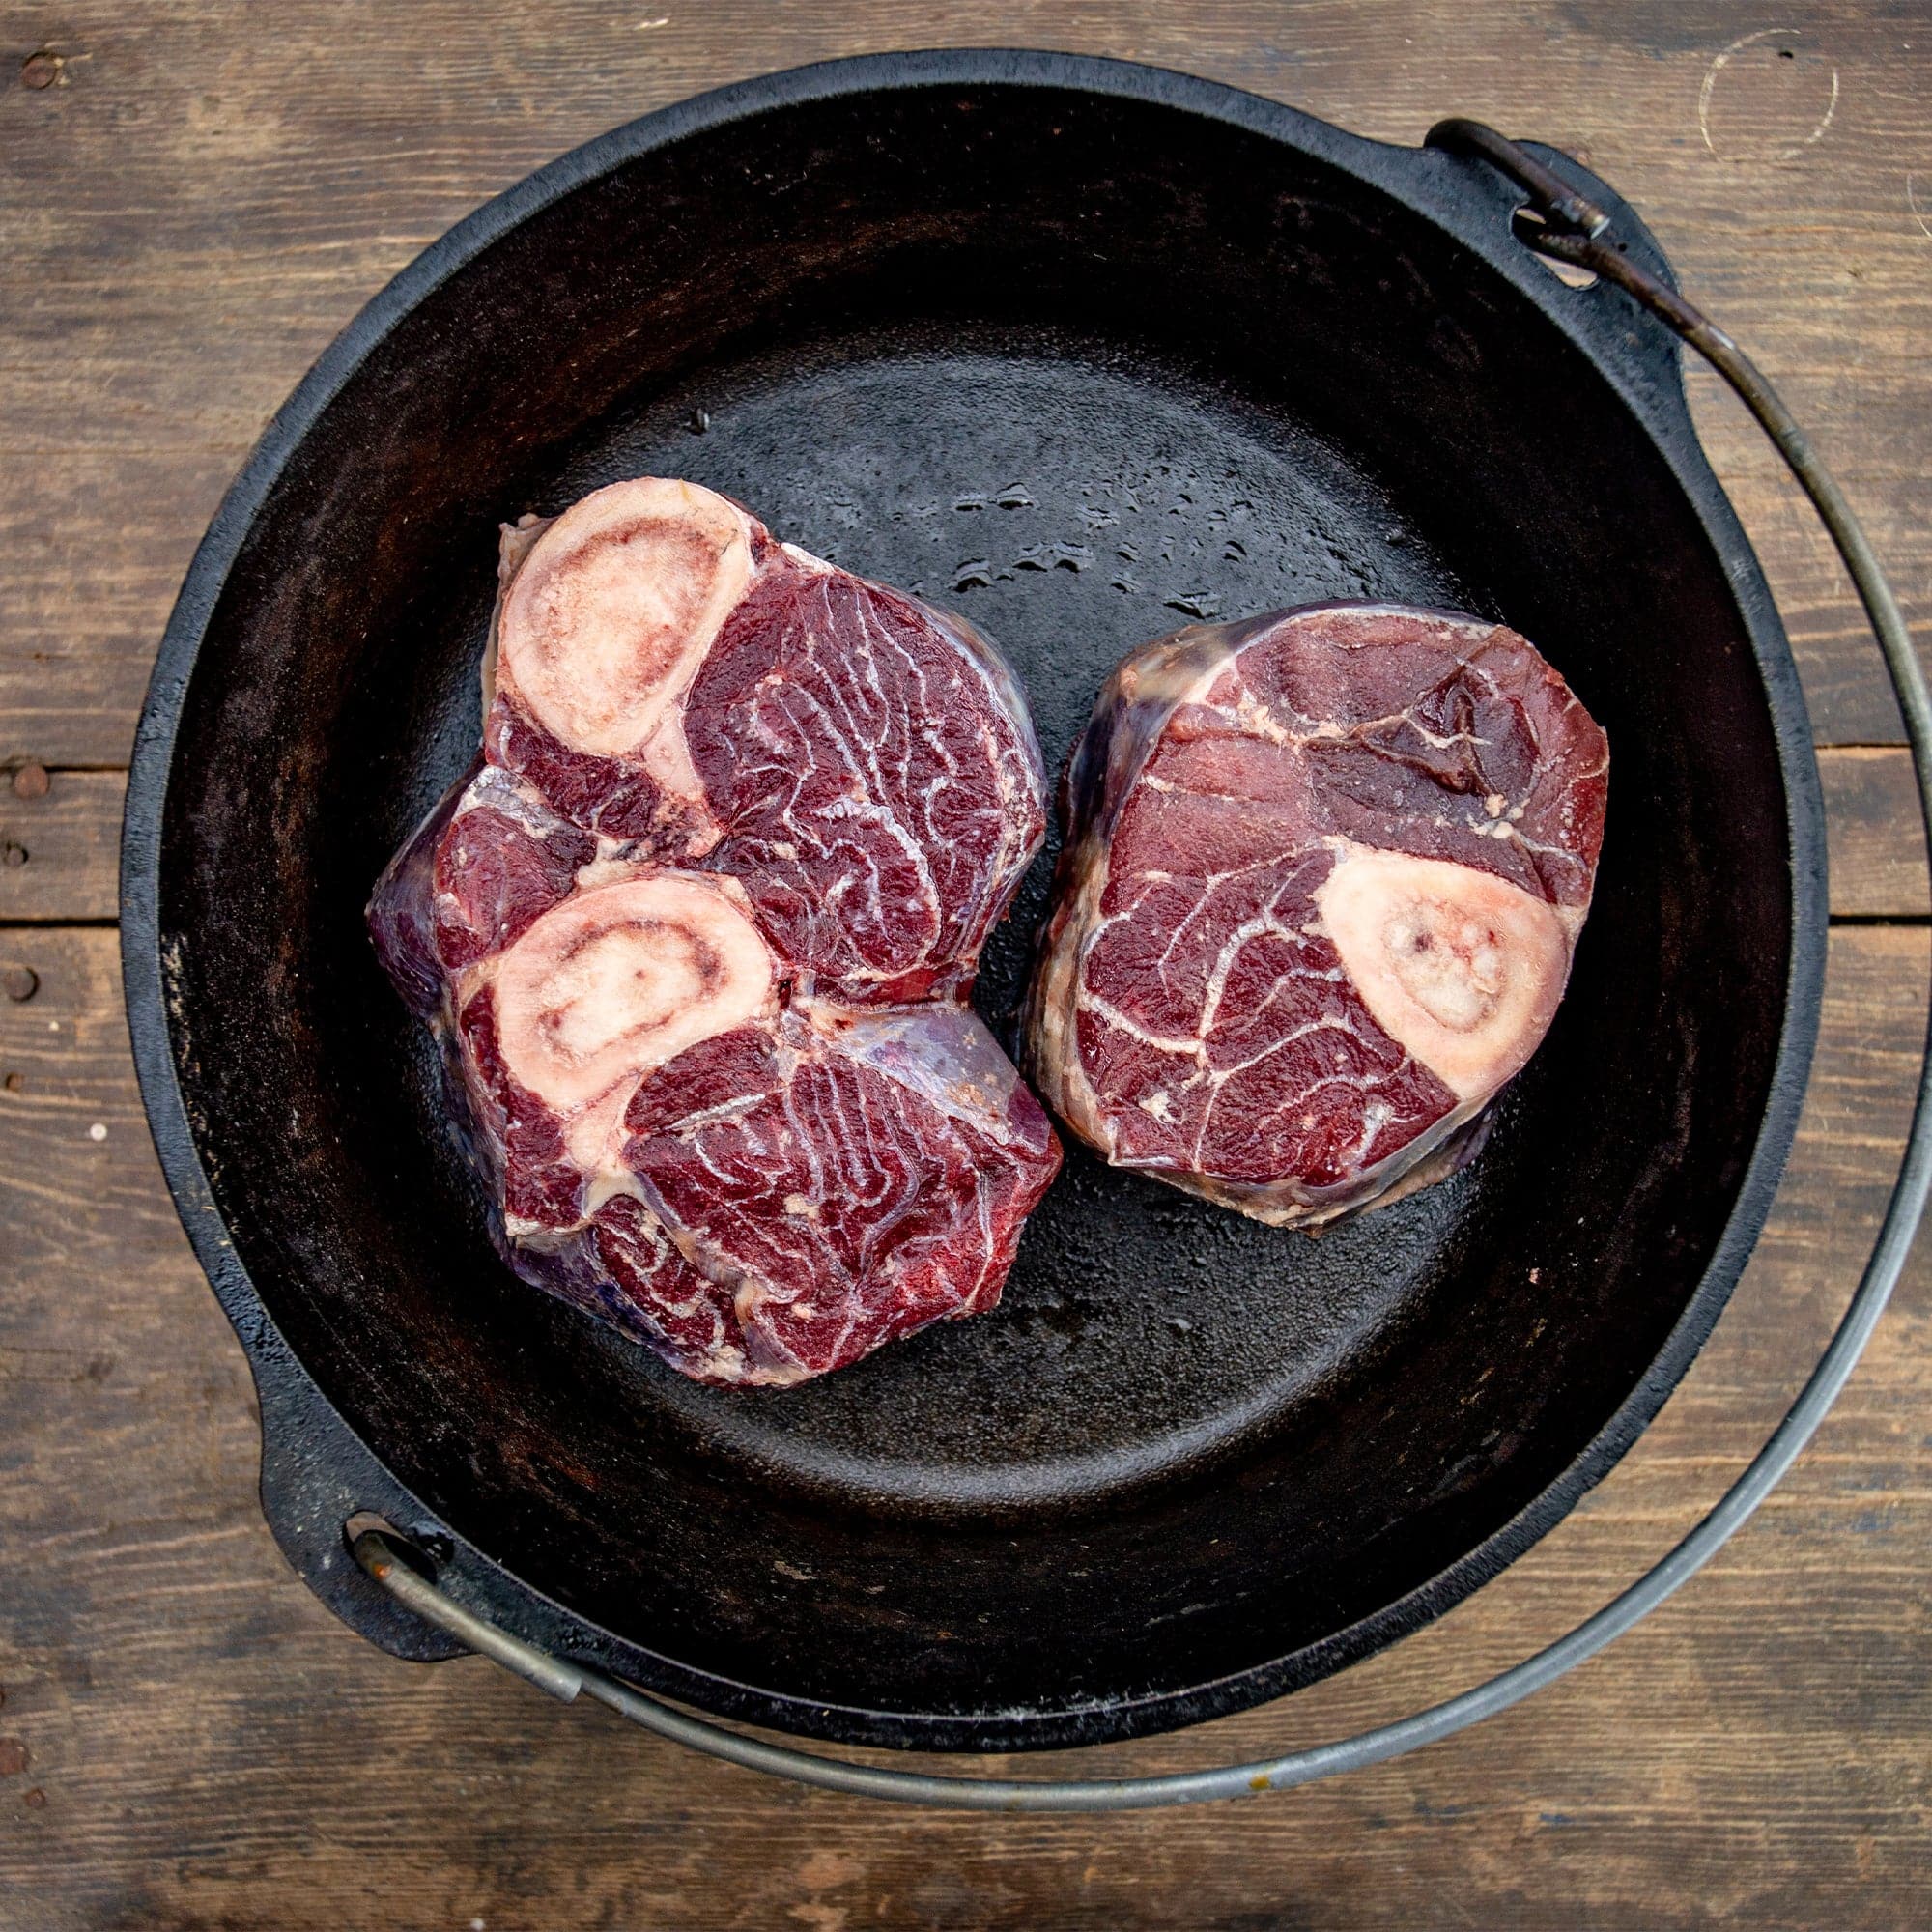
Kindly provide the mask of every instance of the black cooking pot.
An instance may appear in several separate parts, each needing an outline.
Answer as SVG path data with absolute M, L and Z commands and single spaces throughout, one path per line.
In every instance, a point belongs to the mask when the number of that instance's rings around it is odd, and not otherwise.
M 1825 923 L 1823 826 L 1809 735 L 1788 647 L 1750 549 L 1696 445 L 1673 344 L 1617 289 L 1565 287 L 1511 232 L 1521 195 L 1480 161 L 1366 142 L 1279 105 L 1169 72 L 1058 56 L 971 53 L 866 59 L 759 80 L 651 116 L 563 157 L 453 230 L 356 318 L 270 428 L 198 552 L 160 652 L 130 779 L 124 868 L 127 991 L 145 1099 L 182 1217 L 253 1363 L 263 1404 L 265 1509 L 289 1559 L 353 1627 L 407 1657 L 452 1654 L 350 1560 L 344 1521 L 375 1510 L 416 1540 L 451 1595 L 547 1648 L 714 1711 L 826 1738 L 959 1748 L 1092 1743 L 1222 1714 L 1310 1681 L 1433 1618 L 1528 1548 L 1629 1448 L 1709 1334 L 1760 1228 L 1793 1133 L 1819 1010 Z M 1102 677 L 1128 647 L 1185 620 L 1350 595 L 1492 614 L 1535 639 L 1608 732 L 1614 766 L 1601 880 L 1566 1003 L 1477 1161 L 1453 1180 L 1315 1239 L 1245 1221 L 1071 1152 L 993 1317 L 927 1331 L 825 1381 L 782 1393 L 707 1389 L 510 1277 L 488 1247 L 478 1188 L 445 1127 L 431 1049 L 377 970 L 359 916 L 377 870 L 472 750 L 498 523 L 635 472 L 682 473 L 744 498 L 784 537 L 964 612 L 998 638 L 1025 680 L 1049 762 L 1063 758 Z M 1009 1037 L 1053 856 L 1048 849 L 988 957 L 979 1004 Z M 1668 274 L 1631 211 L 1572 160 L 1534 151 L 1613 211 L 1634 260 Z

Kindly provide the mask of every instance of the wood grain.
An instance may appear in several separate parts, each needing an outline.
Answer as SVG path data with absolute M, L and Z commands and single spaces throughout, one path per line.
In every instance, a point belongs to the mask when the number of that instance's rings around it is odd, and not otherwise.
M 12 775 L 0 773 L 0 922 L 112 920 L 116 915 L 118 849 L 124 779 L 120 772 L 44 772 L 45 792 L 32 784 L 22 787 Z
M 1910 918 L 1932 915 L 1932 889 L 1928 889 L 1925 846 L 1909 752 L 1895 747 L 1846 747 L 1825 751 L 1819 758 L 1830 838 L 1831 903 L 1835 917 Z
M 943 13 L 903 0 L 813 4 L 324 0 L 299 10 L 211 0 L 0 2 L 0 838 L 29 858 L 0 871 L 0 1932 L 603 1927 L 1293 1932 L 1312 1927 L 1897 1928 L 1932 1920 L 1932 1262 L 1918 1256 L 1865 1363 L 1810 1453 L 1740 1540 L 1642 1630 L 1530 1705 L 1430 1751 L 1310 1791 L 1179 1814 L 1028 1821 L 896 1811 L 791 1790 L 658 1746 L 597 1711 L 558 1709 L 481 1662 L 404 1666 L 348 1635 L 283 1567 L 255 1508 L 257 1427 L 245 1365 L 188 1253 L 149 1148 L 126 1047 L 112 931 L 72 925 L 111 916 L 120 778 L 153 651 L 194 543 L 256 435 L 311 360 L 386 277 L 480 200 L 602 128 L 705 87 L 810 59 L 920 43 L 1033 43 L 1156 61 L 1255 88 L 1365 133 L 1407 142 L 1453 110 L 1576 151 L 1643 212 L 1682 274 L 1779 383 L 1866 518 L 1922 638 L 1932 611 L 1932 31 L 1919 9 L 1817 4 L 1780 14 L 1730 0 L 1510 1 L 1477 10 L 1444 0 L 969 0 Z M 1932 929 L 1864 923 L 1835 930 L 1819 1064 L 1786 1186 L 1731 1313 L 1639 1448 L 1557 1533 L 1437 1628 L 1287 1705 L 1078 1761 L 1087 1770 L 1169 1769 L 1311 1741 L 1439 1696 L 1556 1634 L 1688 1529 L 1776 1419 L 1851 1291 L 1902 1137 L 1925 1018 Z M 1932 909 L 1897 727 L 1848 584 L 1769 449 L 1710 378 L 1690 372 L 1692 410 L 1781 601 L 1819 731 L 1839 915 L 1921 922 Z M 10 788 L 20 759 L 49 768 L 44 798 Z

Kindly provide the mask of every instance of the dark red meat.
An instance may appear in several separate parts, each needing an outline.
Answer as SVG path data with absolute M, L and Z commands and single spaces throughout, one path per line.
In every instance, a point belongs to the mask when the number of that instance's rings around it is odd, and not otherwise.
M 723 837 L 709 862 L 741 876 L 765 924 L 791 959 L 811 963 L 819 988 L 855 1002 L 903 1002 L 965 989 L 985 940 L 1044 833 L 1043 787 L 1023 701 L 1004 666 L 968 626 L 846 573 L 809 567 L 780 552 L 734 611 L 694 683 L 684 715 L 685 742 Z
M 783 1382 L 825 1372 L 935 1320 L 982 1312 L 996 1303 L 1023 1222 L 1056 1165 L 1045 1116 L 977 1020 L 964 1011 L 936 1005 L 901 1017 L 789 1009 L 777 1028 L 748 1030 L 695 1049 L 642 1084 L 626 1113 L 624 1160 L 693 1240 L 711 1276 L 738 1283 L 732 1294 L 711 1293 L 718 1329 L 705 1341 L 704 1361 L 735 1350 L 755 1377 Z M 915 1078 L 881 1048 L 885 1038 L 903 1045 Z M 604 1254 L 629 1243 L 621 1231 L 599 1232 Z M 694 1123 L 692 1097 L 711 1094 L 710 1114 Z M 979 1064 L 965 1081 L 950 1068 L 962 1058 Z
M 1066 846 L 1029 1015 L 1029 1047 L 1039 1088 L 1071 1127 L 1117 1164 L 1131 1166 L 1269 1221 L 1318 1223 L 1439 1176 L 1484 1107 L 1542 1040 L 1562 992 L 1594 881 L 1607 790 L 1605 738 L 1556 672 L 1516 633 L 1469 618 L 1379 607 L 1332 606 L 1182 632 L 1133 654 L 1109 681 L 1068 772 Z
M 499 1246 L 519 1273 L 646 1342 L 687 1375 L 724 1382 L 785 1384 L 842 1366 L 896 1335 L 995 1305 L 1027 1215 L 1056 1172 L 1060 1152 L 1042 1110 L 964 1002 L 984 938 L 1002 915 L 1044 828 L 1037 753 L 1017 689 L 988 645 L 954 621 L 779 545 L 738 507 L 693 486 L 647 481 L 598 493 L 553 524 L 506 531 L 502 596 L 494 629 L 485 754 L 385 872 L 369 910 L 379 953 L 407 999 L 439 1029 L 476 1159 L 495 1186 Z

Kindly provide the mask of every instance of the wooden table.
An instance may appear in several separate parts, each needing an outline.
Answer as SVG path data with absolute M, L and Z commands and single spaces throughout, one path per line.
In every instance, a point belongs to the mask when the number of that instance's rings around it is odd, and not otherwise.
M 247 1373 L 175 1222 L 137 1104 L 116 982 L 114 854 L 123 769 L 152 653 L 193 543 L 267 416 L 359 303 L 459 215 L 554 154 L 630 116 L 753 71 L 850 52 L 948 41 L 1071 47 L 1170 64 L 1279 97 L 1365 133 L 1411 143 L 1439 115 L 1463 111 L 1579 153 L 1645 213 L 1692 290 L 1760 356 L 1852 493 L 1922 632 L 1932 605 L 1932 9 L 1631 0 L 1629 5 L 1094 0 L 760 6 L 755 0 L 256 6 L 214 0 L 0 2 L 0 1927 L 202 1927 L 1103 1928 L 1897 1926 L 1932 1921 L 1932 1278 L 1920 1258 L 1850 1391 L 1795 1475 L 1718 1562 L 1641 1631 L 1532 1704 L 1431 1751 L 1310 1791 L 1176 1814 L 1029 1822 L 889 1810 L 768 1783 L 543 1700 L 480 1661 L 411 1667 L 349 1636 L 283 1568 L 253 1500 L 258 1442 Z M 1832 817 L 1834 925 L 1823 1043 L 1796 1158 L 1762 1247 L 1717 1338 L 1638 1450 L 1553 1538 L 1422 1638 L 1290 1704 L 1103 1755 L 1114 1770 L 1174 1768 L 1315 1739 L 1450 1691 L 1552 1635 L 1666 1548 L 1732 1477 L 1786 1401 L 1847 1297 L 1894 1163 L 1923 1022 L 1931 907 L 1894 715 L 1847 583 L 1743 412 L 1693 375 L 1698 419 L 1780 597 L 1817 724 Z

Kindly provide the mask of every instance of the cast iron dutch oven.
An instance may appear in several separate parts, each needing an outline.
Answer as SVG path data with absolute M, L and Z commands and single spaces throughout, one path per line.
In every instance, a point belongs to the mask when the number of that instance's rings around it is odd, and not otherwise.
M 1792 658 L 1756 561 L 1692 435 L 1675 342 L 1616 287 L 1566 287 L 1512 232 L 1524 194 L 1480 157 L 1378 145 L 1246 94 L 1135 66 L 1030 54 L 867 58 L 757 80 L 642 119 L 547 166 L 435 244 L 354 321 L 271 424 L 201 545 L 164 640 L 140 730 L 125 837 L 126 971 L 142 1087 L 170 1186 L 261 1388 L 266 1513 L 289 1559 L 341 1618 L 404 1657 L 456 1651 L 352 1561 L 344 1522 L 380 1512 L 436 1570 L 443 1595 L 548 1651 L 714 1713 L 827 1739 L 962 1749 L 1117 1740 L 1232 1711 L 1311 1682 L 1434 1618 L 1534 1544 L 1619 1459 L 1686 1371 L 1740 1276 L 1790 1146 L 1818 1018 L 1826 921 L 1817 774 Z M 1535 639 L 1608 732 L 1614 767 L 1601 879 L 1566 1002 L 1476 1163 L 1451 1181 L 1317 1238 L 1263 1227 L 1070 1152 L 994 1316 L 934 1330 L 788 1393 L 705 1389 L 508 1275 L 485 1239 L 483 1202 L 444 1125 L 430 1046 L 376 968 L 360 914 L 378 869 L 471 753 L 498 523 L 641 471 L 687 475 L 741 497 L 788 539 L 966 613 L 1001 641 L 1026 682 L 1049 765 L 1064 757 L 1103 676 L 1129 646 L 1183 622 L 1343 595 L 1469 609 Z M 988 956 L 979 1003 L 1008 1038 L 1051 867 L 1046 852 Z M 1632 212 L 1573 161 L 1533 152 L 1611 213 L 1631 261 L 1669 275 Z

